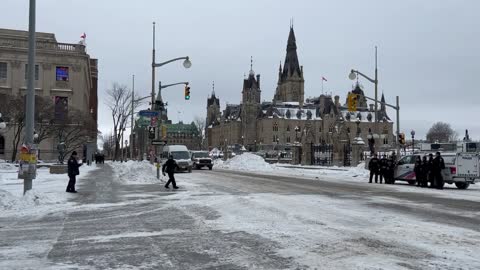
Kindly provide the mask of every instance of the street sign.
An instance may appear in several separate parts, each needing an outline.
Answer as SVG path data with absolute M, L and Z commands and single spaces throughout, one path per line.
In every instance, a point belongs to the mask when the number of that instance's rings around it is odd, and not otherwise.
M 154 145 L 166 145 L 167 143 L 167 141 L 163 140 L 152 140 L 151 144 Z
M 140 116 L 149 117 L 154 117 L 159 115 L 159 112 L 157 111 L 145 110 L 138 111 Z
M 142 116 L 137 120 L 137 124 L 141 127 L 146 127 L 150 125 L 151 124 L 151 120 L 147 117 L 142 117 Z

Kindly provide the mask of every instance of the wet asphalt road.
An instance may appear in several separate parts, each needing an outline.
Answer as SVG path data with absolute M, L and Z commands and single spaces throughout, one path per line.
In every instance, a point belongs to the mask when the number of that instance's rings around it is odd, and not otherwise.
M 165 191 L 159 184 L 124 185 L 113 182 L 111 167 L 107 164 L 82 180 L 78 187 L 79 193 L 74 200 L 79 206 L 63 212 L 51 214 L 38 219 L 20 219 L 8 222 L 1 235 L 6 236 L 0 240 L 0 248 L 15 248 L 36 249 L 21 243 L 33 240 L 43 243 L 50 243 L 50 248 L 29 252 L 28 258 L 15 258 L 11 263 L 23 269 L 308 269 L 306 265 L 301 265 L 287 258 L 277 255 L 278 244 L 261 236 L 244 232 L 225 232 L 208 229 L 204 221 L 218 218 L 218 213 L 207 207 L 199 206 L 186 212 L 167 203 L 177 199 L 170 196 L 176 192 Z M 406 205 L 395 203 L 370 203 L 374 206 L 418 217 L 431 222 L 458 226 L 479 232 L 480 219 L 477 215 L 480 211 L 480 203 L 464 200 L 439 198 L 431 195 L 393 191 L 384 185 L 368 185 L 361 183 L 337 183 L 328 181 L 300 179 L 296 178 L 214 170 L 210 171 L 194 171 L 193 175 L 201 175 L 205 179 L 197 182 L 202 189 L 240 195 L 256 193 L 295 194 L 315 194 L 347 199 L 364 200 L 373 196 L 409 201 Z M 456 211 L 473 215 L 455 215 Z M 436 204 L 439 210 L 426 206 Z

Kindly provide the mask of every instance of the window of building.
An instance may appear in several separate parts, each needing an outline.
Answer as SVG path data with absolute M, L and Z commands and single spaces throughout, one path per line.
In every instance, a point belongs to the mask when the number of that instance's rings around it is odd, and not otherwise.
M 276 123 L 274 123 L 273 127 L 273 131 L 278 131 L 278 124 Z
M 56 81 L 69 81 L 69 68 L 67 67 L 61 66 L 57 66 L 56 69 Z
M 290 127 L 291 126 L 287 125 L 287 129 L 285 130 L 290 131 Z
M 287 137 L 286 140 L 287 143 L 290 143 L 290 137 Z
M 35 80 L 39 80 L 39 65 L 35 65 Z M 25 64 L 25 80 L 29 79 L 28 78 L 28 64 Z
M 5 62 L 0 62 L 0 79 L 7 79 L 7 63 Z

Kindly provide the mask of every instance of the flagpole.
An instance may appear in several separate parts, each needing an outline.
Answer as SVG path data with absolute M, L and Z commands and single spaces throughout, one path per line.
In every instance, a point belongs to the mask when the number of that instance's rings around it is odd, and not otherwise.
M 323 76 L 321 82 L 322 80 L 322 96 L 324 93 L 324 83 Z

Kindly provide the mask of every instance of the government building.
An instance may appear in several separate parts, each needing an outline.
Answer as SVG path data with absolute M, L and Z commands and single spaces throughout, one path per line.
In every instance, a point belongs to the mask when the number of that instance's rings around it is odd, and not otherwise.
M 86 144 L 96 147 L 97 133 L 97 109 L 98 105 L 97 94 L 98 66 L 97 60 L 90 57 L 86 50 L 85 40 L 81 40 L 77 43 L 64 43 L 58 42 L 54 34 L 36 32 L 35 83 L 34 82 L 36 100 L 43 100 L 42 104 L 36 104 L 36 113 L 35 132 L 40 133 L 40 127 L 44 127 L 49 132 L 40 134 L 42 139 L 38 146 L 40 159 L 47 160 L 56 160 L 58 156 L 58 144 L 63 143 L 78 151 L 81 157 Z M 14 146 L 20 121 L 13 113 L 16 109 L 8 106 L 15 100 L 25 101 L 27 85 L 28 39 L 28 31 L 0 29 L 0 112 L 7 125 L 6 129 L 0 131 L 0 159 L 10 160 L 15 159 Z M 47 129 L 59 126 L 61 122 L 68 118 L 75 119 L 78 123 L 76 130 L 68 129 L 52 131 Z M 24 130 L 18 136 L 18 144 L 22 145 Z M 40 120 L 36 119 L 41 113 L 50 115 Z M 71 138 L 74 131 L 78 138 Z M 72 120 L 68 125 L 75 125 Z M 49 111 L 37 111 L 45 109 Z
M 241 145 L 248 151 L 261 152 L 278 160 L 291 157 L 294 149 L 299 153 L 298 161 L 303 164 L 348 165 L 350 160 L 352 142 L 361 138 L 363 142 L 374 141 L 375 149 L 388 149 L 394 145 L 393 124 L 386 111 L 385 105 L 381 105 L 377 114 L 378 123 L 375 123 L 375 113 L 373 104 L 368 104 L 363 91 L 358 82 L 350 92 L 360 95 L 356 112 L 349 112 L 345 102 L 341 102 L 339 96 L 323 95 L 305 100 L 304 78 L 303 67 L 299 64 L 294 28 L 290 27 L 284 64 L 278 68 L 278 80 L 274 97 L 269 102 L 261 102 L 261 83 L 260 74 L 255 74 L 252 67 L 248 76 L 243 80 L 242 99 L 240 104 L 227 104 L 223 111 L 220 107 L 220 98 L 213 92 L 207 100 L 206 134 L 209 149 L 231 149 L 233 145 Z M 382 94 L 382 102 L 386 101 Z M 321 92 L 316 90 L 311 92 Z

